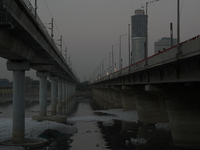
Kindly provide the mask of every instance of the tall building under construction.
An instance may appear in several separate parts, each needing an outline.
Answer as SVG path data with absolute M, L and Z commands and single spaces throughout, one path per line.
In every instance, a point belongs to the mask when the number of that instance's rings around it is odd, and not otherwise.
M 131 16 L 132 30 L 132 36 L 131 34 L 132 40 L 132 63 L 135 63 L 139 61 L 144 59 L 145 57 L 145 49 L 146 33 L 147 18 L 147 14 L 146 16 L 145 13 L 143 9 L 139 9 L 135 10 L 135 15 Z

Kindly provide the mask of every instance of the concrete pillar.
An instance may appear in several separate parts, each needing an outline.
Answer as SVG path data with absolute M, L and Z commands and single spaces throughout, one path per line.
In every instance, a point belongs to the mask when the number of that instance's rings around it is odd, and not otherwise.
M 38 78 L 39 76 L 40 80 L 38 81 L 40 81 L 39 94 L 39 116 L 47 116 L 47 77 L 50 75 L 49 72 L 36 72 Z
M 99 104 L 99 89 L 95 89 L 94 97 L 97 104 Z
M 101 89 L 103 88 L 99 89 L 99 104 L 101 109 L 104 109 L 104 102 L 105 102 L 104 98 L 103 89 Z
M 64 81 L 62 84 L 62 96 L 63 94 L 62 99 L 62 114 L 65 115 L 66 115 L 67 110 L 66 109 L 66 84 Z
M 174 84 L 176 85 L 154 86 L 150 85 L 145 88 L 145 89 L 150 91 L 161 96 L 166 99 L 166 102 L 169 120 L 171 131 L 174 146 L 182 147 L 188 149 L 192 148 L 199 149 L 200 147 L 200 115 L 200 103 L 199 105 L 200 97 L 200 89 L 199 85 L 191 84 L 186 85 L 182 84 Z
M 114 102 L 114 108 L 117 109 L 121 109 L 122 107 L 121 93 L 121 92 L 116 90 L 112 90 L 112 94 Z
M 112 90 L 107 88 L 106 93 L 108 99 L 108 103 L 109 103 L 108 109 L 114 109 L 115 108 L 114 104 L 114 100 L 112 94 Z
M 123 109 L 124 111 L 135 110 L 136 110 L 136 103 L 134 94 L 128 91 L 124 90 L 122 90 L 121 95 Z
M 56 115 L 57 113 L 57 99 L 58 85 L 58 77 L 50 77 L 51 83 L 51 115 Z
M 135 94 L 136 104 L 138 115 L 138 116 L 140 122 L 153 124 L 161 122 L 169 122 L 168 119 L 167 109 L 165 100 L 159 97 L 148 92 L 143 92 L 139 94 Z
M 109 109 L 109 104 L 108 100 L 107 89 L 106 88 L 102 90 L 103 98 L 103 104 L 104 102 L 103 106 L 104 111 L 105 110 Z
M 65 86 L 66 92 L 66 96 L 65 94 L 66 100 L 66 113 L 68 110 L 68 82 L 66 82 Z
M 99 89 L 97 88 L 93 88 L 93 98 L 98 105 L 99 105 Z
M 167 106 L 169 119 L 172 136 L 173 142 L 174 145 L 186 148 L 200 148 L 200 103 L 199 105 L 200 98 L 195 98 L 191 96 L 192 97 L 184 98 L 185 97 L 179 98 L 175 98 L 167 100 Z
M 69 82 L 68 85 L 68 100 L 71 95 L 71 86 Z
M 58 85 L 58 114 L 61 115 L 62 113 L 62 82 L 63 81 L 59 80 Z
M 24 143 L 25 135 L 25 70 L 30 70 L 30 63 L 28 62 L 14 62 L 8 61 L 7 64 L 7 69 L 11 71 L 13 71 L 13 127 L 12 135 L 14 145 L 15 144 L 20 144 Z

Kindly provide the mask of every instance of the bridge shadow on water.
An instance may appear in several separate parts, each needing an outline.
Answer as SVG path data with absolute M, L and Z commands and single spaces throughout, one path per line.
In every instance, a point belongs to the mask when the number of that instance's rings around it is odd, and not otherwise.
M 70 114 L 67 124 L 69 125 L 76 126 L 78 130 L 78 132 L 71 135 L 67 134 L 59 133 L 58 131 L 50 130 L 49 129 L 43 132 L 40 136 L 48 140 L 44 147 L 36 148 L 29 148 L 29 150 L 85 150 L 141 150 L 186 150 L 172 147 L 171 144 L 172 139 L 170 129 L 163 128 L 159 128 L 154 125 L 145 124 L 141 124 L 137 122 L 124 121 L 123 119 L 117 119 L 117 114 L 106 113 L 90 98 L 77 97 L 76 102 L 73 109 Z M 39 113 L 37 112 L 32 112 L 32 110 L 36 110 L 34 108 L 38 107 L 38 102 L 34 102 L 30 103 L 26 103 L 26 109 L 33 113 Z M 11 103 L 7 103 L 5 107 L 10 107 Z M 105 118 L 110 120 L 109 121 L 104 120 Z M 1 110 L 4 110 L 4 105 Z
M 132 122 L 115 119 L 112 120 L 114 122 L 106 123 L 100 119 L 89 119 L 88 116 L 92 118 L 102 118 L 106 117 L 111 118 L 116 115 L 104 113 L 105 112 L 94 112 L 101 109 L 96 105 L 92 99 L 84 98 L 79 97 L 73 111 L 69 117 L 71 119 L 76 118 L 77 120 L 73 122 L 69 119 L 68 124 L 78 127 L 78 132 L 72 135 L 65 135 L 59 138 L 53 139 L 49 141 L 51 142 L 46 143 L 45 147 L 54 150 L 86 150 L 84 149 L 91 150 L 101 150 L 99 149 L 106 150 L 186 150 L 179 148 L 174 148 L 171 144 L 172 139 L 170 129 L 157 128 L 155 125 L 149 124 L 141 124 L 136 122 Z
M 47 148 L 49 145 L 49 149 L 66 150 L 85 150 L 83 149 L 92 150 L 97 150 L 101 149 L 106 150 L 185 150 L 183 149 L 175 148 L 171 146 L 172 137 L 169 129 L 158 128 L 154 125 L 145 124 L 141 124 L 136 122 L 122 121 L 114 118 L 112 123 L 107 123 L 107 124 L 103 121 L 99 121 L 99 119 L 88 119 L 88 116 L 96 118 L 102 117 L 112 117 L 116 115 L 97 112 L 94 111 L 101 109 L 91 100 L 93 99 L 78 98 L 76 106 L 74 112 L 68 117 L 72 119 L 77 118 L 81 119 L 73 122 L 68 121 L 68 124 L 78 127 L 78 132 L 72 135 L 67 135 L 57 139 L 54 141 L 47 143 Z M 52 147 L 54 142 L 54 148 Z

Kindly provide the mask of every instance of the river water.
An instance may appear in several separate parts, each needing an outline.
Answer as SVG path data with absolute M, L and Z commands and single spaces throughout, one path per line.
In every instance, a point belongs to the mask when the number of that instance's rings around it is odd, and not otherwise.
M 170 146 L 172 140 L 170 130 L 167 128 L 159 128 L 154 125 L 146 125 L 138 124 L 137 121 L 123 121 L 123 117 L 119 120 L 112 114 L 100 113 L 102 111 L 95 111 L 99 109 L 95 103 L 90 100 L 83 99 L 78 101 L 78 108 L 71 118 L 73 121 L 73 117 L 77 117 L 75 120 L 79 120 L 73 124 L 78 128 L 78 133 L 77 133 L 70 137 L 72 142 L 70 149 L 73 150 L 79 150 L 83 149 L 92 150 L 101 150 L 99 149 L 108 150 L 172 150 L 176 150 Z M 113 123 L 105 123 L 104 119 L 90 119 L 91 116 L 95 116 L 97 118 L 108 118 L 112 119 L 114 116 Z M 138 114 L 133 112 L 133 116 Z M 80 117 L 85 119 L 77 119 Z M 136 116 L 132 118 L 138 118 Z M 132 138 L 132 143 L 131 141 Z
M 137 111 L 131 111 L 127 113 L 123 116 L 119 117 L 123 113 L 123 110 L 110 110 L 106 111 L 99 108 L 92 99 L 78 97 L 76 101 L 76 107 L 74 107 L 74 110 L 68 118 L 68 125 L 77 126 L 78 132 L 68 136 L 69 137 L 63 139 L 59 147 L 53 149 L 60 150 L 182 150 L 171 146 L 172 137 L 170 132 L 169 125 L 160 123 L 156 125 L 139 124 L 136 119 L 137 119 Z M 34 115 L 38 115 L 39 106 L 38 102 L 26 102 L 26 118 Z M 12 117 L 12 103 L 0 104 L 0 117 Z M 133 118 L 131 121 L 126 119 L 128 113 Z M 48 111 L 50 111 L 50 105 L 48 102 Z M 111 113 L 116 112 L 118 113 Z

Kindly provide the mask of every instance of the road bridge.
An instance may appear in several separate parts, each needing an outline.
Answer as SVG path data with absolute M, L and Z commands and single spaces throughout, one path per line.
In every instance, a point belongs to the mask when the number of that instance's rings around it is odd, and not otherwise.
M 47 116 L 47 78 L 51 79 L 51 101 L 52 115 L 65 115 L 65 121 L 66 119 L 66 104 L 70 102 L 66 100 L 75 92 L 75 87 L 79 80 L 75 73 L 67 62 L 65 58 L 59 50 L 51 36 L 50 36 L 42 22 L 34 10 L 29 0 L 0 0 L 0 57 L 7 59 L 7 68 L 9 71 L 13 71 L 13 133 L 12 138 L 14 144 L 19 144 L 24 143 L 25 127 L 25 82 L 25 72 L 33 69 L 37 71 L 37 76 L 40 80 L 39 101 L 40 101 L 39 116 L 43 117 Z M 58 112 L 57 109 L 57 98 L 58 100 Z
M 176 46 L 156 54 L 144 60 L 141 61 L 103 77 L 96 76 L 91 80 L 91 84 L 94 93 L 94 97 L 102 107 L 106 109 L 111 108 L 122 108 L 125 110 L 137 109 L 139 120 L 140 122 L 153 124 L 161 122 L 169 122 L 170 124 L 173 141 L 173 145 L 189 148 L 200 147 L 199 140 L 200 142 L 200 126 L 199 128 L 200 120 L 200 103 L 199 105 L 200 97 L 200 35 L 180 43 L 180 53 Z

